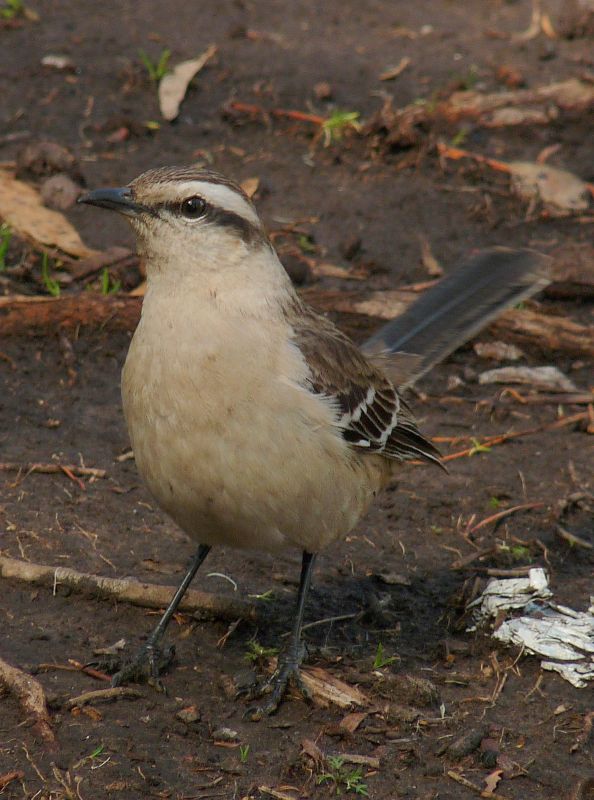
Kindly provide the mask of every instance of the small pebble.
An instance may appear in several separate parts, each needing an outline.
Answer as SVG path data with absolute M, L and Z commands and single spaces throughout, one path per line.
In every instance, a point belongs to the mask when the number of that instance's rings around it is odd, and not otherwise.
M 201 717 L 200 713 L 194 705 L 192 705 L 182 709 L 175 714 L 176 718 L 185 723 L 188 724 L 199 721 Z

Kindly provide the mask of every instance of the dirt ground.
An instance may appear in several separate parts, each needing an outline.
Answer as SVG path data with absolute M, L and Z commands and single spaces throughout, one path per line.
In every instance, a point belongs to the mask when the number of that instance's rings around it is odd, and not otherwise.
M 299 571 L 299 553 L 278 556 L 215 550 L 196 580 L 196 589 L 256 600 L 260 618 L 229 629 L 229 620 L 178 616 L 167 637 L 177 647 L 174 665 L 164 676 L 166 695 L 142 685 L 139 696 L 68 711 L 66 699 L 106 685 L 79 671 L 50 668 L 92 660 L 94 651 L 124 639 L 132 652 L 155 623 L 156 612 L 71 591 L 2 578 L 0 585 L 0 657 L 36 676 L 47 694 L 58 750 L 47 750 L 12 693 L 0 693 L 0 795 L 9 798 L 318 798 L 342 795 L 433 800 L 484 796 L 512 800 L 593 800 L 594 750 L 586 728 L 594 709 L 592 689 L 576 689 L 553 673 L 541 672 L 537 659 L 495 644 L 486 632 L 466 633 L 464 602 L 486 584 L 487 570 L 546 566 L 556 601 L 586 611 L 592 591 L 594 526 L 587 505 L 569 507 L 562 524 L 589 546 L 572 546 L 557 534 L 560 509 L 569 496 L 592 491 L 592 445 L 583 423 L 550 428 L 560 416 L 580 413 L 586 406 L 515 402 L 476 378 L 493 365 L 466 346 L 422 381 L 413 404 L 424 431 L 444 437 L 478 437 L 542 426 L 542 431 L 452 462 L 449 474 L 410 465 L 350 538 L 320 555 L 307 612 L 308 622 L 351 615 L 307 629 L 308 662 L 366 693 L 357 728 L 345 709 L 289 699 L 275 716 L 257 723 L 244 720 L 245 701 L 232 699 L 235 675 L 268 668 L 265 655 L 251 664 L 252 640 L 271 648 L 289 627 Z M 396 109 L 421 98 L 442 99 L 458 88 L 489 92 L 593 75 L 592 38 L 579 28 L 569 36 L 513 36 L 529 28 L 532 6 L 527 0 L 456 0 L 414 3 L 384 0 L 141 2 L 30 1 L 39 19 L 4 20 L 1 25 L 0 161 L 13 162 L 25 145 L 45 137 L 71 150 L 87 187 L 122 185 L 147 168 L 201 159 L 238 180 L 260 179 L 255 201 L 272 233 L 294 222 L 294 231 L 280 238 L 297 273 L 312 259 L 306 291 L 380 290 L 429 280 L 419 244 L 423 236 L 446 272 L 474 250 L 496 244 L 591 253 L 592 220 L 527 212 L 526 203 L 511 196 L 507 176 L 487 174 L 470 162 L 439 161 L 435 137 L 502 160 L 535 160 L 544 149 L 559 144 L 550 162 L 594 182 L 591 113 L 562 114 L 548 124 L 493 128 L 462 121 L 420 130 L 418 142 L 388 146 L 380 131 L 351 133 L 325 147 L 314 126 L 296 120 L 226 112 L 231 101 L 329 116 L 336 107 L 370 120 L 390 93 Z M 0 472 L 0 555 L 94 573 L 172 585 L 180 579 L 194 547 L 156 507 L 129 460 L 117 460 L 129 447 L 120 405 L 119 379 L 131 333 L 109 324 L 83 326 L 60 336 L 51 327 L 0 341 L 0 462 L 81 464 L 106 470 L 107 478 L 77 481 L 62 474 Z M 146 121 L 160 121 L 156 91 L 138 57 L 141 48 L 153 59 L 169 47 L 172 64 L 199 54 L 212 42 L 219 50 L 188 91 L 178 121 L 149 130 Z M 114 215 L 74 206 L 66 214 L 91 247 L 133 246 L 129 230 Z M 526 346 L 523 365 L 557 365 L 585 393 L 592 385 L 592 361 L 543 346 Z M 591 326 L 593 307 L 584 300 L 547 296 L 530 306 Z M 44 292 L 42 285 L 9 270 L 1 275 L 3 294 Z M 472 523 L 524 502 L 540 505 L 465 534 Z M 548 18 L 560 31 L 571 3 L 547 2 Z M 67 54 L 74 66 L 65 72 L 40 65 L 45 54 Z M 322 262 L 346 266 L 352 281 L 315 272 Z M 377 319 L 335 316 L 361 336 Z M 378 75 L 407 57 L 411 61 L 393 81 L 380 81 Z M 390 663 L 374 669 L 379 645 Z M 84 289 L 64 282 L 64 297 Z M 127 289 L 139 276 L 119 275 Z M 467 445 L 443 443 L 444 453 Z

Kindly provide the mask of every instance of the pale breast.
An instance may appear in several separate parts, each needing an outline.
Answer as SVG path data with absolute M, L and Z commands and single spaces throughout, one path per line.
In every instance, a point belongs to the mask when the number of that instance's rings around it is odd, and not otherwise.
M 144 320 L 136 331 L 122 377 L 124 409 L 139 470 L 160 506 L 191 536 L 200 542 L 273 550 L 290 544 L 314 552 L 352 529 L 385 479 L 386 468 L 382 458 L 354 456 L 335 427 L 332 407 L 299 385 L 301 365 L 281 331 L 246 320 L 201 319 L 186 327 L 165 318 Z

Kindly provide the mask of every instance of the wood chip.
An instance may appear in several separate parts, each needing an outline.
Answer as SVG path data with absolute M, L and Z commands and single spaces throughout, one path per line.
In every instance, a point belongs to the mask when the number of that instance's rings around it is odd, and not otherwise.
M 527 309 L 514 309 L 504 313 L 491 324 L 491 331 L 500 338 L 508 340 L 512 338 L 521 344 L 535 346 L 541 351 L 563 352 L 576 356 L 594 356 L 594 325 L 583 325 L 565 317 L 551 316 Z
M 503 383 L 522 384 L 527 384 L 535 388 L 551 391 L 577 392 L 577 386 L 555 366 L 528 367 L 520 366 L 509 366 L 486 371 L 480 374 L 478 378 L 479 384 Z
M 363 721 L 368 715 L 369 712 L 352 712 L 343 717 L 338 726 L 349 733 L 354 733 Z
M 275 798 L 275 800 L 296 800 L 296 795 L 290 795 L 284 792 L 265 785 L 258 786 L 258 791 L 271 797 Z
M 494 341 L 490 342 L 478 342 L 474 343 L 473 348 L 475 352 L 479 357 L 499 361 L 509 360 L 510 361 L 518 360 L 524 356 L 523 350 L 514 345 L 499 341 Z
M 347 708 L 353 705 L 364 706 L 369 704 L 369 698 L 356 687 L 350 686 L 320 667 L 304 667 L 301 672 L 302 680 L 311 693 L 315 701 L 323 705 L 334 704 L 342 708 Z
M 367 766 L 373 769 L 380 769 L 380 759 L 376 757 L 355 754 L 341 753 L 340 756 L 344 762 L 366 766 Z

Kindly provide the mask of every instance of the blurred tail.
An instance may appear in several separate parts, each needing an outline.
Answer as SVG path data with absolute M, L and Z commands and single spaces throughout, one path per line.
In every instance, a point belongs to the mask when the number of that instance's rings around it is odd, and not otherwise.
M 364 352 L 380 362 L 382 367 L 390 374 L 399 386 L 411 385 L 430 369 L 484 328 L 503 311 L 538 292 L 549 283 L 549 258 L 531 250 L 514 250 L 506 248 L 493 248 L 482 252 L 468 261 L 453 273 L 442 279 L 401 315 L 385 325 L 363 345 Z

